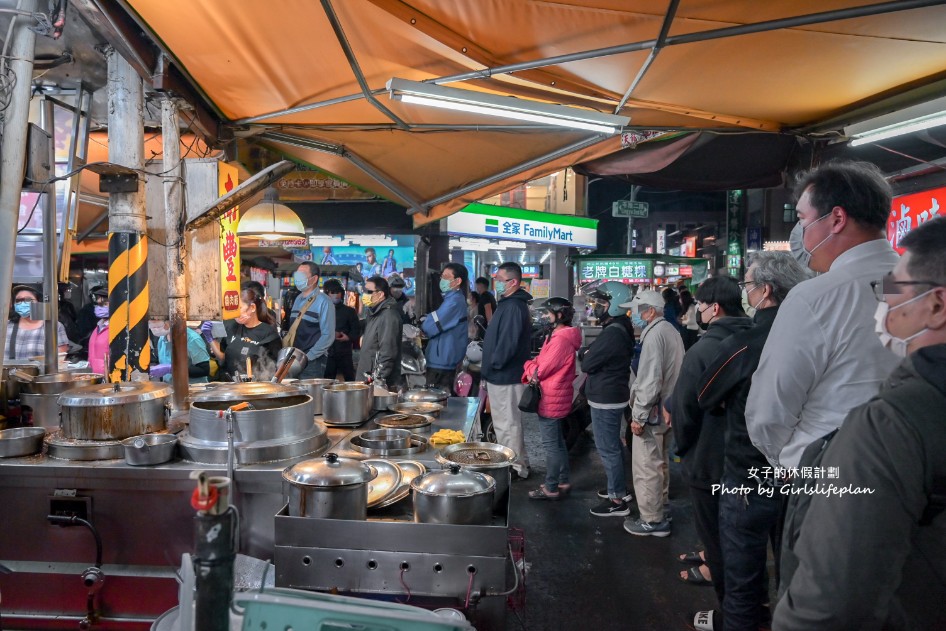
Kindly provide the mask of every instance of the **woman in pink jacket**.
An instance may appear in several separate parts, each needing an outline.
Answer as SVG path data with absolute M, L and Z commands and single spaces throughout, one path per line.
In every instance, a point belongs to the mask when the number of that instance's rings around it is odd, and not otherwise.
M 561 420 L 570 412 L 573 398 L 573 382 L 575 378 L 576 352 L 581 345 L 581 331 L 571 325 L 574 314 L 572 303 L 563 298 L 554 297 L 547 300 L 543 306 L 546 311 L 544 318 L 551 330 L 538 356 L 525 362 L 522 380 L 524 384 L 535 378 L 539 382 L 542 394 L 538 409 L 541 438 L 546 454 L 547 473 L 545 483 L 529 493 L 529 498 L 536 499 L 556 500 L 570 491 L 568 453 L 563 434 Z

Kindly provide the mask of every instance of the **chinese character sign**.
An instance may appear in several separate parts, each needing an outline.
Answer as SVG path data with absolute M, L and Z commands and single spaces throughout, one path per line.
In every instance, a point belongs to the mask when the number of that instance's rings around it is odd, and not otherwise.
M 233 208 L 220 218 L 221 233 L 220 238 L 220 263 L 221 283 L 222 319 L 227 320 L 235 318 L 239 315 L 240 303 L 240 250 L 237 230 L 239 213 L 238 208 Z M 237 183 L 238 172 L 236 168 L 220 162 L 218 176 L 218 191 L 221 196 L 234 188 Z
M 645 284 L 651 281 L 651 267 L 652 263 L 648 261 L 628 259 L 618 260 L 596 260 L 580 261 L 579 266 L 579 278 L 581 282 L 588 282 L 598 280 L 610 280 L 634 284 Z
M 931 219 L 941 216 L 946 216 L 946 210 L 942 209 L 942 204 L 946 204 L 946 187 L 897 197 L 892 200 L 891 212 L 888 218 L 887 231 L 887 237 L 893 247 L 899 254 L 903 254 L 904 250 L 899 245 L 902 238 L 913 229 Z

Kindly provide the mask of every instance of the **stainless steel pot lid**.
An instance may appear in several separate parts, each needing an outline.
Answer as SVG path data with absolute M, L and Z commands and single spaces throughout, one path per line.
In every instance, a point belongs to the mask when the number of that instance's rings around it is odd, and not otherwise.
M 67 391 L 59 396 L 59 405 L 66 407 L 98 407 L 130 404 L 160 399 L 169 397 L 171 393 L 170 384 L 146 381 L 138 382 L 105 383 L 85 386 Z
M 298 395 L 299 389 L 292 385 L 280 384 L 268 382 L 246 382 L 242 383 L 225 383 L 204 392 L 193 398 L 193 402 L 226 402 L 276 398 Z
M 335 392 L 341 392 L 363 390 L 368 390 L 369 386 L 366 384 L 358 382 L 344 382 L 342 383 L 335 383 L 324 387 L 325 390 Z
M 282 477 L 292 484 L 321 487 L 333 487 L 346 486 L 368 482 L 374 479 L 379 474 L 376 470 L 358 460 L 350 458 L 340 457 L 335 453 L 328 453 L 322 458 L 311 459 L 296 464 L 284 470 Z
M 429 472 L 415 479 L 411 483 L 412 489 L 422 494 L 432 496 L 465 497 L 491 492 L 495 490 L 496 482 L 492 477 L 481 473 L 462 469 L 459 465 L 453 464 L 447 469 Z
M 375 419 L 375 423 L 380 427 L 385 428 L 397 428 L 412 429 L 426 427 L 432 424 L 433 419 L 428 416 L 420 414 L 391 414 Z
M 406 402 L 441 402 L 446 400 L 450 395 L 447 390 L 439 387 L 430 386 L 419 388 L 413 388 L 404 393 L 400 398 Z
M 367 507 L 371 508 L 381 503 L 398 490 L 402 476 L 402 472 L 398 465 L 391 461 L 382 459 L 369 459 L 364 461 L 364 464 L 369 465 L 375 469 L 378 473 L 377 477 L 369 483 L 368 490 Z

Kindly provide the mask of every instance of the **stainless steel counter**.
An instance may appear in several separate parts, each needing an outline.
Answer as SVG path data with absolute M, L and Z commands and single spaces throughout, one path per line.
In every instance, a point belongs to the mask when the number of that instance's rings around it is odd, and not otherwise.
M 85 615 L 85 590 L 77 573 L 94 562 L 95 546 L 91 534 L 83 528 L 52 526 L 46 518 L 54 501 L 74 508 L 81 503 L 102 536 L 105 582 L 98 598 L 109 615 L 130 619 L 130 628 L 136 628 L 135 619 L 144 624 L 177 603 L 177 590 L 173 570 L 179 566 L 182 553 L 193 551 L 193 515 L 189 499 L 196 483 L 189 478 L 193 471 L 224 473 L 224 467 L 179 461 L 151 467 L 131 467 L 122 460 L 90 461 L 65 461 L 38 455 L 0 460 L 0 503 L 3 507 L 4 536 L 0 538 L 0 563 L 14 570 L 14 574 L 0 575 L 5 622 L 20 628 L 75 628 L 76 621 Z M 287 500 L 281 473 L 289 465 L 314 456 L 310 455 L 289 460 L 240 466 L 236 468 L 234 502 L 241 514 L 241 552 L 260 559 L 274 558 L 274 518 Z M 478 439 L 477 398 L 451 398 L 433 427 L 461 430 L 469 439 Z M 349 436 L 376 427 L 372 420 L 357 428 L 328 428 L 329 450 L 339 450 L 348 457 L 366 457 L 347 448 Z M 436 450 L 430 449 L 422 458 L 431 463 Z M 31 615 L 41 616 L 42 622 L 30 623 Z M 66 616 L 53 624 L 52 616 Z M 143 589 L 150 595 L 140 598 Z

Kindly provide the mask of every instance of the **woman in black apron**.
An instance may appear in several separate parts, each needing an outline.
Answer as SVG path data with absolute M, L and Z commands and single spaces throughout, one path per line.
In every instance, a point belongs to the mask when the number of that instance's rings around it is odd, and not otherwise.
M 248 376 L 248 362 L 254 378 L 258 380 L 267 380 L 272 377 L 275 371 L 277 354 L 283 345 L 262 296 L 248 283 L 244 283 L 241 288 L 240 316 L 225 323 L 227 334 L 222 346 L 215 341 L 212 345 L 212 349 L 220 365 L 218 380 L 227 381 L 241 381 Z

